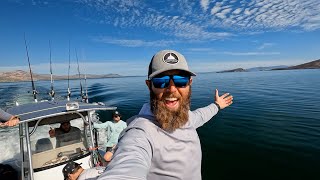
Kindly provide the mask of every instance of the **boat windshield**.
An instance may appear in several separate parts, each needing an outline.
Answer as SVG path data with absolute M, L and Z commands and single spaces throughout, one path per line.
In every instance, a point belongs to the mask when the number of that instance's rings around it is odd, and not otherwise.
M 69 160 L 75 160 L 89 153 L 88 148 L 87 135 L 89 131 L 87 126 L 85 126 L 82 119 L 78 119 L 68 122 L 39 126 L 31 137 L 32 162 L 35 169 L 59 164 Z

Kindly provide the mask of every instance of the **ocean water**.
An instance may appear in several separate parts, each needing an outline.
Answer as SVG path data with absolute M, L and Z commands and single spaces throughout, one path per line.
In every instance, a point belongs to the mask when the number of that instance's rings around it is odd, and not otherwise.
M 206 105 L 213 102 L 214 90 L 219 89 L 220 94 L 228 92 L 234 96 L 234 105 L 221 111 L 207 123 L 198 130 L 202 146 L 202 175 L 204 180 L 245 178 L 250 179 L 320 179 L 320 94 L 320 70 L 292 70 L 290 71 L 269 71 L 238 73 L 203 73 L 196 76 L 193 81 L 191 106 L 192 110 Z M 88 93 L 90 102 L 103 102 L 108 105 L 117 106 L 122 115 L 124 120 L 138 113 L 142 105 L 149 100 L 148 90 L 144 83 L 145 77 L 125 77 L 120 78 L 93 79 L 87 80 Z M 33 101 L 30 82 L 19 82 L 17 83 L 0 83 L 0 107 L 5 109 L 14 105 L 16 101 L 21 104 Z M 1 151 L 0 162 L 4 163 L 19 157 L 18 128 L 10 128 L 0 129 L 0 153 Z M 39 94 L 38 99 L 49 99 L 48 93 L 50 88 L 50 81 L 40 81 L 35 83 Z M 55 81 L 54 86 L 57 94 L 55 99 L 65 99 L 67 86 L 67 81 Z M 70 84 L 73 100 L 79 96 L 80 89 L 78 80 L 71 80 Z M 99 113 L 101 121 L 110 120 L 111 113 Z M 190 163 L 192 163 L 192 154 L 190 154 Z

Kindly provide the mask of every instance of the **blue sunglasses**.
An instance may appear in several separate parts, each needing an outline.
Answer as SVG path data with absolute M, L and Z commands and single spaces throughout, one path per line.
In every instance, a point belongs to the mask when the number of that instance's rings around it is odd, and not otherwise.
M 165 76 L 152 78 L 151 81 L 153 84 L 155 88 L 166 88 L 168 87 L 170 83 L 170 79 L 172 79 L 176 87 L 180 88 L 185 87 L 186 87 L 189 82 L 190 78 L 190 76 L 172 75 L 167 75 Z

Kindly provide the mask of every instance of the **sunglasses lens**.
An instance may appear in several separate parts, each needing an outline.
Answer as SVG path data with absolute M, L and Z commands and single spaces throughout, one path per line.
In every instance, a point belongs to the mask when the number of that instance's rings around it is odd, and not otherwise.
M 168 87 L 170 81 L 170 77 L 168 76 L 162 76 L 164 77 L 154 78 L 151 80 L 155 88 L 164 88 Z
M 176 87 L 183 87 L 187 86 L 188 83 L 190 79 L 190 77 L 188 76 L 172 75 L 174 76 L 165 76 L 157 78 L 155 78 L 151 79 L 152 82 L 155 88 L 166 88 L 168 87 L 170 83 L 170 79 L 172 79 Z
M 184 87 L 188 84 L 190 77 L 181 76 L 175 75 L 174 77 L 173 75 L 173 80 L 176 87 Z

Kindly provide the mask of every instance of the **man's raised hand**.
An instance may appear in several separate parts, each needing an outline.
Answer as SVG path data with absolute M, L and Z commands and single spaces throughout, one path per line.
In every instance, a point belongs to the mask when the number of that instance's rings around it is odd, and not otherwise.
M 221 96 L 219 96 L 218 88 L 217 90 L 216 88 L 215 95 L 215 103 L 217 103 L 220 107 L 220 109 L 223 109 L 229 106 L 233 103 L 233 96 L 228 93 L 226 93 Z

